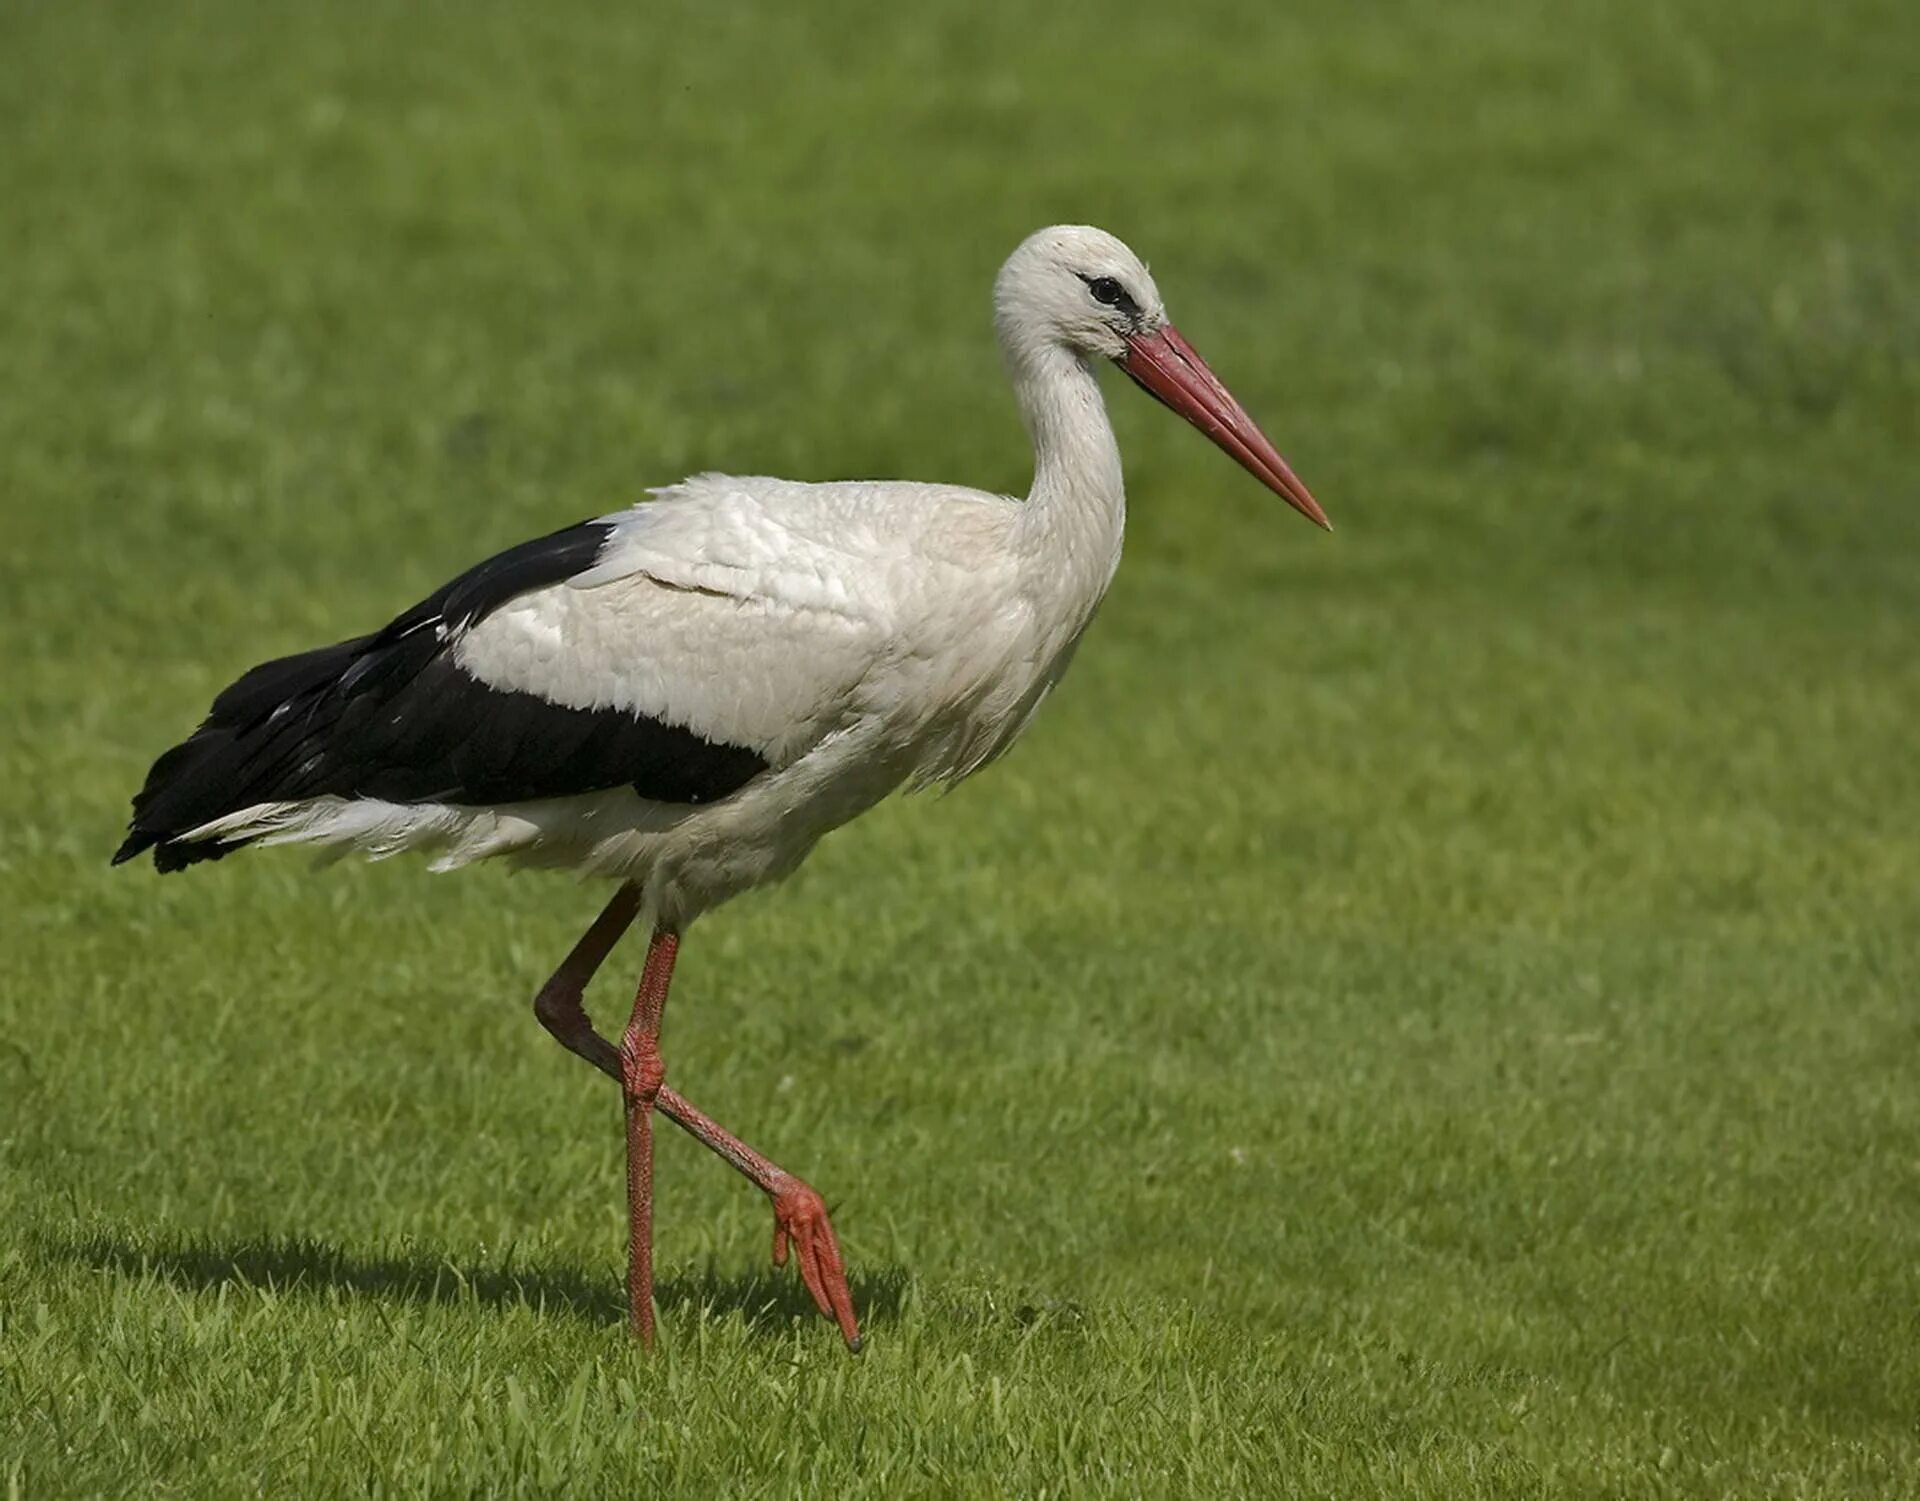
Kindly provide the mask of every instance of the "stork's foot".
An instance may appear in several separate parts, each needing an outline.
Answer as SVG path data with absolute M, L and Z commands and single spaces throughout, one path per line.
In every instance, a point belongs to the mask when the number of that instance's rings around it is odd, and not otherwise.
M 822 1314 L 836 1322 L 850 1351 L 859 1352 L 862 1342 L 846 1277 L 845 1267 L 822 1197 L 805 1182 L 787 1175 L 773 1194 L 775 1225 L 772 1254 L 776 1266 L 785 1267 L 791 1246 L 802 1281 Z

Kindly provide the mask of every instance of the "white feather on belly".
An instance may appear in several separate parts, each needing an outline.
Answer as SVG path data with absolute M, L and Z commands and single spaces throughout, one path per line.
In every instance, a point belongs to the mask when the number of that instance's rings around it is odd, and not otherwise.
M 374 860 L 409 851 L 431 855 L 430 869 L 442 872 L 494 857 L 519 865 L 571 868 L 581 875 L 641 881 L 656 919 L 681 923 L 747 889 L 782 879 L 798 866 L 820 837 L 894 791 L 913 769 L 907 761 L 861 745 L 879 726 L 829 742 L 800 764 L 756 779 L 731 797 L 705 806 L 650 802 L 624 787 L 559 799 L 486 807 L 328 797 L 302 802 L 257 804 L 190 831 L 185 840 L 248 839 L 269 845 L 314 844 L 337 856 L 356 851 Z

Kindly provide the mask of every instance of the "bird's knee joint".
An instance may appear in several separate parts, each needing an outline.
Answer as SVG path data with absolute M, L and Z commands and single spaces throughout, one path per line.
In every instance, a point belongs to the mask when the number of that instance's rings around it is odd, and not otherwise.
M 622 1077 L 626 1093 L 630 1098 L 650 1106 L 655 1100 L 664 1084 L 666 1076 L 665 1064 L 656 1046 L 642 1044 L 637 1047 L 630 1041 L 621 1048 Z

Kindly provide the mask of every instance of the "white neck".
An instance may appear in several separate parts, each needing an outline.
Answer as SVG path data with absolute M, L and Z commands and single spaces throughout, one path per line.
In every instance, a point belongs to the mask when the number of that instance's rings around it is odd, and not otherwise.
M 1124 525 L 1125 501 L 1121 459 L 1096 378 L 1085 357 L 1054 343 L 1023 343 L 1007 340 L 1005 351 L 1020 411 L 1034 446 L 1035 476 L 1016 529 L 1017 545 L 1050 593 L 1056 591 L 1070 613 L 1090 615 L 1117 566 Z

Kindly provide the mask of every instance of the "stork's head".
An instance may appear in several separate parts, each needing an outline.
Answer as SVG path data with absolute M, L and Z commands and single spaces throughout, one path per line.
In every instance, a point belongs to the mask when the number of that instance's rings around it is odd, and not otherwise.
M 1166 324 L 1165 311 L 1147 268 L 1121 240 L 1095 227 L 1062 225 L 1042 229 L 1025 240 L 1002 266 L 995 287 L 996 322 L 1010 350 L 1035 341 L 1118 360 L 1126 356 L 1128 339 Z
M 1321 527 L 1331 529 L 1325 514 L 1263 433 L 1169 321 L 1160 294 L 1143 261 L 1117 237 L 1092 226 L 1060 225 L 1041 229 L 1023 241 L 1002 267 L 995 284 L 995 317 L 1002 346 L 1017 372 L 1062 351 L 1081 359 L 1098 355 L 1115 361 L 1137 385 L 1198 428 L 1264 484 Z

